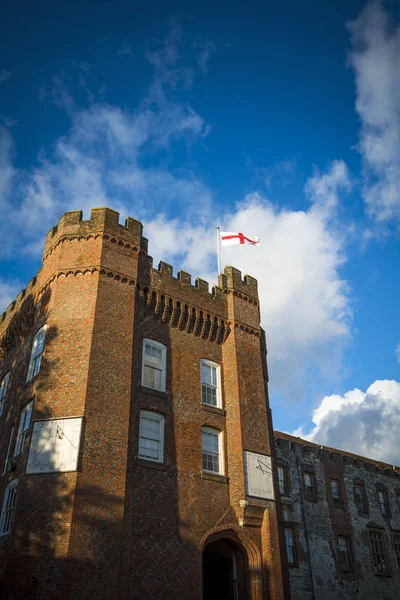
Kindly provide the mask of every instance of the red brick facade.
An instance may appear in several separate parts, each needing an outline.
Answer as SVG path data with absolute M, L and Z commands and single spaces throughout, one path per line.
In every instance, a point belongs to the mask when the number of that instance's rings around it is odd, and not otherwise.
M 288 597 L 285 556 L 279 534 L 276 502 L 246 496 L 243 450 L 272 456 L 274 484 L 277 493 L 275 459 L 267 387 L 266 350 L 260 323 L 257 281 L 228 266 L 211 294 L 207 283 L 199 279 L 192 286 L 190 274 L 180 271 L 175 279 L 170 266 L 163 262 L 154 270 L 140 222 L 128 218 L 125 226 L 118 224 L 118 214 L 109 209 L 95 209 L 87 222 L 78 211 L 65 214 L 47 236 L 41 271 L 0 318 L 0 381 L 9 370 L 11 374 L 0 423 L 0 460 L 4 461 L 13 424 L 12 457 L 21 410 L 30 400 L 34 400 L 33 421 L 53 418 L 83 416 L 83 428 L 77 472 L 27 475 L 25 469 L 29 444 L 28 434 L 23 452 L 14 458 L 15 470 L 0 476 L 0 502 L 10 481 L 18 478 L 18 494 L 11 533 L 0 538 L 0 587 L 3 598 L 70 598 L 198 600 L 202 599 L 202 561 L 204 548 L 213 541 L 223 540 L 237 551 L 245 575 L 239 589 L 239 600 L 280 600 Z M 138 458 L 139 416 L 142 409 L 164 415 L 164 460 L 161 464 Z M 142 345 L 147 337 L 166 346 L 166 392 L 153 391 L 142 386 Z M 222 432 L 224 475 L 202 473 L 202 426 L 210 426 Z M 208 359 L 221 366 L 222 409 L 201 403 L 200 359 Z M 25 383 L 33 336 L 44 323 L 48 325 L 45 348 L 39 375 Z

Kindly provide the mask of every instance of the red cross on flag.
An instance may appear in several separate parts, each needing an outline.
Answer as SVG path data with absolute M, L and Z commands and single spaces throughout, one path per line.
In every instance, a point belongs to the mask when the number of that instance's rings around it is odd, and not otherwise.
M 249 244 L 259 246 L 259 238 L 254 236 L 249 236 L 243 233 L 239 232 L 238 233 L 234 232 L 220 232 L 221 238 L 221 246 L 227 246 L 239 244 Z

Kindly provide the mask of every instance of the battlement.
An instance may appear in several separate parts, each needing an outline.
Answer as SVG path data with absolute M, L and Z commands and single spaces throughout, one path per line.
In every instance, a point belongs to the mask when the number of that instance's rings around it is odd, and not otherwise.
M 143 224 L 129 216 L 125 221 L 125 225 L 119 224 L 119 213 L 109 208 L 104 207 L 91 209 L 91 215 L 89 220 L 82 220 L 82 211 L 77 210 L 65 213 L 59 220 L 58 224 L 49 231 L 46 237 L 44 256 L 48 253 L 51 248 L 61 239 L 65 237 L 72 237 L 87 236 L 98 233 L 107 233 L 114 235 L 140 247 L 143 251 L 147 252 L 147 239 L 142 237 Z
M 148 241 L 142 236 L 143 228 L 142 223 L 130 217 L 126 218 L 124 226 L 119 221 L 120 214 L 111 208 L 92 208 L 89 220 L 83 220 L 82 211 L 78 210 L 63 214 L 56 225 L 47 233 L 43 260 L 50 256 L 59 244 L 68 241 L 76 242 L 82 239 L 100 236 L 126 249 L 140 249 L 145 256 L 145 261 L 137 273 L 130 275 L 130 259 L 129 254 L 122 258 L 116 255 L 110 262 L 108 254 L 108 263 L 102 266 L 109 277 L 114 275 L 119 278 L 126 273 L 144 289 L 148 287 L 160 293 L 189 303 L 213 314 L 226 315 L 226 295 L 231 293 L 243 300 L 243 304 L 248 308 L 252 305 L 258 307 L 258 297 L 257 280 L 246 274 L 243 278 L 239 270 L 231 266 L 226 266 L 223 274 L 219 274 L 217 285 L 210 287 L 208 282 L 198 277 L 192 282 L 192 275 L 180 269 L 174 278 L 172 266 L 164 261 L 159 262 L 158 269 L 152 268 L 152 259 L 147 253 Z M 10 320 L 19 310 L 29 295 L 37 295 L 44 281 L 38 285 L 36 276 L 0 316 L 0 332 L 6 329 Z M 83 267 L 88 268 L 90 254 L 83 254 L 79 251 L 74 263 L 69 254 L 67 263 L 68 273 L 80 273 Z M 51 264 L 50 270 L 45 270 L 49 264 L 46 260 L 45 266 L 39 272 L 46 281 L 58 271 L 66 271 L 56 262 Z M 259 328 L 259 313 L 250 309 L 250 320 L 249 325 Z M 246 321 L 243 316 L 238 318 Z
M 197 277 L 193 286 L 191 273 L 179 270 L 176 279 L 173 275 L 173 266 L 161 260 L 157 269 L 152 269 L 151 276 L 151 285 L 158 287 L 169 287 L 174 282 L 178 284 L 184 294 L 185 288 L 188 290 L 198 291 L 203 297 L 211 296 L 216 300 L 223 300 L 229 291 L 246 298 L 252 304 L 257 305 L 258 296 L 257 289 L 257 280 L 247 275 L 242 279 L 241 272 L 230 266 L 225 267 L 224 274 L 220 274 L 218 281 L 219 285 L 210 287 L 209 282 Z

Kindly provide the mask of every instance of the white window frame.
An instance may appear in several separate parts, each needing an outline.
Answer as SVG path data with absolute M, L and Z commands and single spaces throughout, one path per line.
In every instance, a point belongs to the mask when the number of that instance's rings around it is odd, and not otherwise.
M 223 439 L 222 432 L 215 428 L 207 426 L 203 426 L 201 429 L 202 437 L 202 471 L 206 473 L 218 475 L 223 475 L 224 473 Z M 218 452 L 211 452 L 208 450 L 204 450 L 203 437 L 203 433 L 207 434 L 211 434 L 217 437 L 218 441 Z M 205 469 L 203 464 L 204 456 L 205 452 L 214 456 L 217 455 L 218 457 L 218 471 L 213 470 Z
M 3 411 L 4 402 L 8 389 L 10 377 L 10 371 L 8 371 L 4 376 L 1 382 L 0 387 L 0 417 Z
M 142 371 L 141 386 L 158 391 L 165 392 L 166 388 L 166 346 L 161 343 L 149 338 L 144 338 L 142 348 Z M 156 368 L 157 360 L 152 358 L 145 354 L 145 348 L 146 344 L 147 344 L 161 350 L 161 362 L 160 369 L 161 373 L 160 380 L 160 388 L 150 386 L 145 384 L 145 367 Z
M 207 406 L 222 408 L 221 382 L 220 365 L 214 362 L 207 359 L 201 359 L 200 364 L 200 388 L 201 402 Z M 203 382 L 202 373 L 202 366 L 204 365 L 216 369 L 216 386 L 211 385 L 207 382 Z M 203 384 L 216 389 L 216 403 L 215 405 L 211 403 L 204 400 L 203 393 Z
M 16 456 L 22 452 L 23 452 L 26 438 L 32 421 L 33 409 L 33 401 L 31 401 L 22 409 L 19 424 L 18 430 L 15 447 L 14 456 Z M 26 416 L 29 415 L 27 422 L 26 420 Z
M 17 490 L 18 484 L 18 479 L 14 479 L 16 480 L 11 481 L 6 488 L 0 518 L 0 537 L 7 535 L 11 532 L 16 503 Z M 7 521 L 5 520 L 7 515 Z
M 7 472 L 8 468 L 8 461 L 10 456 L 11 448 L 14 432 L 14 425 L 13 423 L 11 430 L 9 440 L 6 457 L 5 460 L 4 464 L 3 473 L 1 474 L 5 474 Z
M 148 460 L 153 462 L 162 463 L 164 462 L 164 428 L 165 418 L 162 414 L 151 411 L 140 411 L 139 434 L 138 454 L 138 458 L 144 460 Z M 142 435 L 142 418 L 150 419 L 156 421 L 160 423 L 160 439 L 158 440 Z M 158 443 L 159 454 L 158 458 L 154 458 L 144 455 L 144 453 L 141 453 L 141 439 L 149 439 Z
M 28 368 L 26 382 L 27 382 L 34 378 L 39 373 L 44 350 L 45 346 L 46 334 L 48 325 L 45 325 L 36 332 L 32 344 L 31 354 Z M 38 348 L 38 341 L 42 335 L 43 333 L 43 340 L 42 344 Z

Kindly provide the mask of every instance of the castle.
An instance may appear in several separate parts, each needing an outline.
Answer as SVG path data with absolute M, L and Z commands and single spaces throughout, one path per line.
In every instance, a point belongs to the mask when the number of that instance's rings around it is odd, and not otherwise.
M 208 283 L 180 270 L 174 278 L 172 267 L 163 261 L 154 269 L 140 223 L 129 217 L 123 227 L 115 210 L 103 208 L 92 210 L 90 220 L 84 221 L 80 210 L 64 214 L 46 238 L 42 268 L 0 318 L 0 461 L 0 584 L 1 598 L 183 600 L 258 600 L 398 597 L 400 571 L 374 572 L 365 595 L 354 596 L 356 586 L 345 582 L 360 579 L 355 561 L 342 577 L 340 559 L 320 574 L 312 572 L 313 537 L 319 532 L 307 526 L 307 510 L 299 499 L 309 483 L 314 494 L 303 502 L 325 509 L 333 497 L 325 494 L 322 480 L 329 473 L 318 466 L 321 457 L 315 449 L 312 466 L 304 467 L 308 459 L 297 455 L 298 442 L 273 433 L 269 402 L 265 336 L 261 328 L 257 280 L 228 266 L 210 293 Z M 383 536 L 396 535 L 390 528 L 399 526 L 400 500 L 395 521 L 373 522 L 373 531 Z M 399 472 L 393 468 L 385 493 L 396 494 Z M 341 460 L 335 462 L 339 485 L 344 472 Z M 349 520 L 342 536 L 350 539 L 353 525 Z M 333 522 L 341 522 L 338 516 L 324 523 L 337 535 Z M 320 535 L 325 535 L 323 512 L 319 515 Z M 390 564 L 400 558 L 394 545 Z M 379 562 L 378 552 L 371 559 Z

